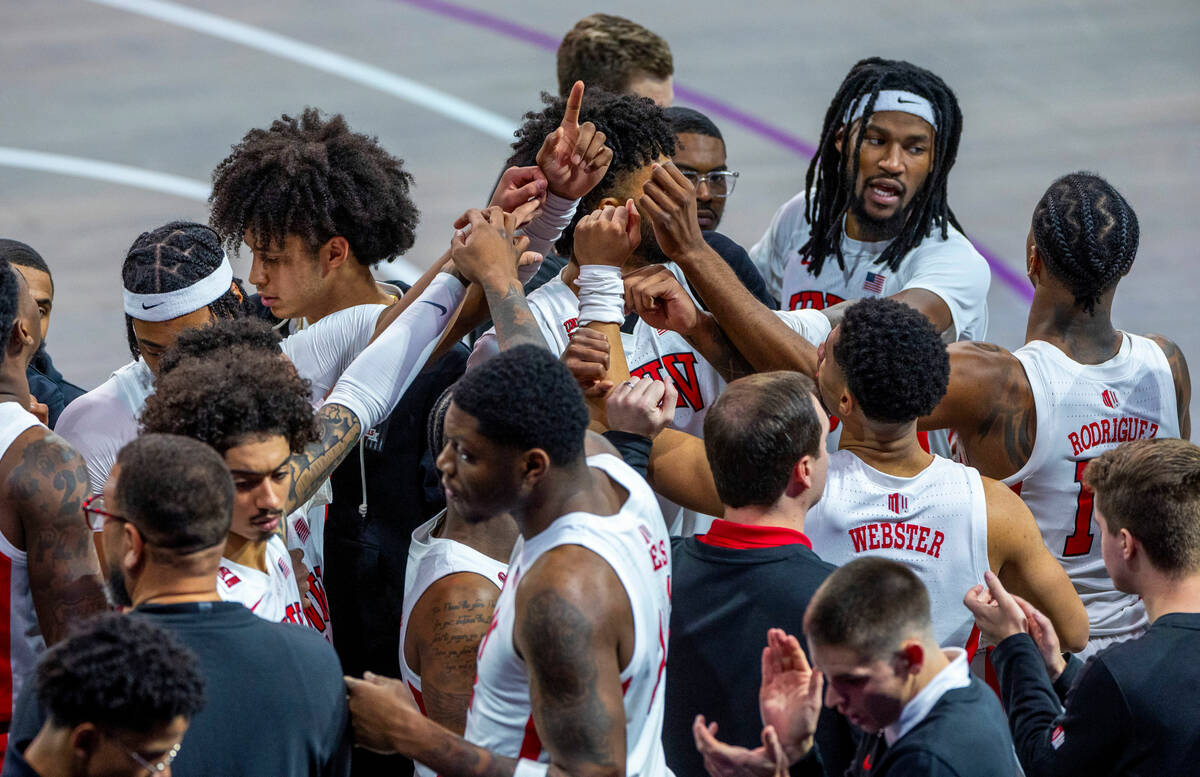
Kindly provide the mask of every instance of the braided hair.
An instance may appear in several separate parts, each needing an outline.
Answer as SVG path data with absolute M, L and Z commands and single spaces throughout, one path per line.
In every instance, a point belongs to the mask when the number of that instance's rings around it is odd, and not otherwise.
M 251 129 L 214 171 L 210 223 L 221 235 L 228 250 L 237 253 L 247 229 L 255 240 L 281 245 L 289 234 L 300 235 L 312 252 L 336 235 L 346 239 L 360 264 L 368 266 L 393 259 L 413 246 L 420 213 L 409 195 L 413 177 L 403 169 L 403 161 L 387 152 L 374 137 L 352 132 L 341 114 L 325 117 L 316 108 L 307 108 L 296 118 L 285 114 L 267 129 Z
M 841 246 L 843 216 L 853 201 L 864 131 L 857 132 L 852 154 L 839 153 L 836 147 L 839 130 L 846 126 L 846 118 L 863 105 L 862 127 L 873 113 L 877 97 L 882 90 L 905 90 L 926 98 L 932 106 L 936 125 L 932 168 L 927 179 L 908 206 L 901 229 L 876 262 L 895 271 L 907 253 L 914 248 L 937 226 L 943 239 L 948 238 L 948 224 L 962 230 L 947 202 L 947 178 L 956 158 L 962 127 L 962 116 L 955 94 L 939 76 L 908 62 L 871 57 L 856 63 L 840 86 L 826 113 L 817 152 L 806 171 L 805 216 L 811 227 L 810 239 L 799 249 L 801 256 L 809 259 L 809 270 L 815 276 L 820 274 L 826 257 L 834 254 L 841 269 L 846 269 Z M 848 131 L 843 137 L 843 144 L 850 139 Z
M 125 289 L 138 294 L 152 294 L 176 291 L 192 285 L 215 272 L 224 259 L 220 238 L 215 231 L 204 225 L 192 222 L 175 221 L 139 236 L 128 251 L 122 267 L 122 280 Z M 246 294 L 237 278 L 231 288 L 207 306 L 216 318 L 235 318 L 246 311 Z M 140 357 L 132 317 L 125 314 L 129 348 L 134 360 Z
M 1102 294 L 1111 288 L 1128 272 L 1135 258 L 1139 240 L 1139 227 L 1136 214 L 1126 199 L 1099 175 L 1086 172 L 1076 172 L 1057 179 L 1045 193 L 1034 210 L 1032 228 L 1035 244 L 1040 255 L 1053 275 L 1069 287 L 1077 305 L 1091 315 Z

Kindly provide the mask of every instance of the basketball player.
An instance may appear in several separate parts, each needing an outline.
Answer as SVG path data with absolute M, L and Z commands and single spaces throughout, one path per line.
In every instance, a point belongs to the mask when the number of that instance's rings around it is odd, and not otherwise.
M 963 235 L 946 199 L 948 175 L 956 160 L 963 120 L 954 92 L 937 75 L 907 62 L 872 57 L 854 64 L 826 112 L 818 150 L 809 166 L 804 190 L 782 206 L 751 254 L 784 309 L 828 308 L 844 301 L 873 296 L 891 296 L 924 312 L 948 341 L 983 339 L 987 329 L 986 299 L 991 274 L 984 259 Z
M 487 631 L 501 590 L 506 580 L 510 555 L 520 531 L 508 512 L 478 514 L 460 511 L 457 503 L 450 503 L 447 509 L 414 531 L 409 549 L 399 655 L 402 675 L 423 714 L 459 736 L 464 732 L 476 674 L 474 658 Z M 444 420 L 454 389 L 448 389 L 438 400 L 428 422 L 429 448 L 440 451 L 445 447 Z M 419 762 L 415 766 L 421 777 L 432 777 L 433 772 Z
M 1072 650 L 1082 649 L 1087 640 L 1086 613 L 1066 575 L 1042 543 L 1035 522 L 1022 501 L 1000 482 L 980 476 L 978 470 L 924 451 L 917 436 L 917 419 L 927 414 L 945 394 L 949 371 L 947 349 L 928 320 L 910 307 L 891 300 L 871 299 L 849 307 L 842 322 L 821 346 L 813 376 L 823 405 L 844 421 L 841 449 L 831 455 L 824 496 L 809 512 L 805 528 L 819 556 L 838 565 L 864 555 L 882 555 L 905 563 L 922 578 L 934 602 L 934 631 L 941 645 L 975 648 L 978 642 L 971 615 L 961 604 L 961 586 L 977 584 L 989 568 L 1018 587 L 1023 596 L 1037 596 Z M 671 295 L 671 312 L 683 321 L 684 292 L 677 290 Z M 675 325 L 662 316 L 661 296 L 658 310 L 644 313 L 659 325 Z M 692 443 L 692 457 L 703 456 L 699 443 Z
M 663 38 L 634 21 L 610 14 L 594 13 L 578 21 L 566 34 L 560 44 L 556 55 L 558 90 L 559 96 L 565 99 L 578 80 L 594 88 L 618 94 L 628 94 L 649 98 L 664 108 L 673 102 L 673 57 L 669 46 Z
M 7 636 L 0 643 L 0 739 L 5 739 L 16 695 L 33 670 L 38 652 L 65 637 L 67 628 L 73 622 L 106 609 L 107 605 L 97 556 L 80 509 L 88 493 L 87 469 L 83 458 L 60 437 L 44 427 L 31 413 L 26 370 L 41 341 L 38 310 L 22 276 L 5 261 L 0 260 L 0 417 L 0 570 L 6 582 L 0 592 L 0 622 L 7 624 Z
M 471 512 L 511 511 L 523 534 L 478 658 L 478 678 L 463 740 L 419 714 L 402 682 L 371 676 L 364 680 L 347 679 L 358 742 L 372 748 L 404 752 L 442 775 L 475 775 L 482 760 L 497 774 L 606 773 L 659 776 L 667 773 L 662 750 L 663 679 L 669 619 L 669 544 L 653 494 L 643 480 L 612 454 L 585 455 L 584 442 L 588 413 L 570 372 L 541 347 L 516 346 L 471 371 L 457 385 L 445 421 L 446 446 L 438 460 L 449 503 Z

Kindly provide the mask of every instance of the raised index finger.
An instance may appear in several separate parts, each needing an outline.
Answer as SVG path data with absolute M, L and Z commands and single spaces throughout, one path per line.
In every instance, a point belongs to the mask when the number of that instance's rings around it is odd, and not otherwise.
M 584 89 L 584 83 L 581 81 L 576 81 L 572 88 L 568 98 L 561 126 L 567 129 L 577 129 L 578 127 Z

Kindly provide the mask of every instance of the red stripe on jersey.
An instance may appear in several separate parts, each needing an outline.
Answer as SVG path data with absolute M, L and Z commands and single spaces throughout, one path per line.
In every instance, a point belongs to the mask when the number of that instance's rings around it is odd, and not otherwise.
M 542 751 L 542 744 L 538 735 L 533 717 L 531 715 L 528 719 L 518 757 L 536 761 L 539 758 Z
M 423 697 L 420 690 L 419 690 L 411 683 L 407 684 L 422 715 L 428 717 L 423 701 Z
M 1013 492 L 1019 496 L 1021 492 L 1023 481 L 1012 485 L 1010 488 Z
M 621 682 L 623 696 L 627 691 L 632 681 L 633 677 L 632 676 Z
M 1003 699 L 1000 689 L 997 673 L 991 659 L 992 647 L 988 647 L 985 651 L 985 682 L 996 694 L 998 698 Z
M 972 629 L 965 647 L 968 664 L 972 661 L 978 649 L 981 635 L 981 632 L 976 624 Z
M 921 448 L 923 450 L 927 453 L 931 452 L 930 449 L 930 445 L 927 432 L 923 431 L 918 431 L 918 441 Z
M 10 558 L 0 553 L 0 596 L 3 600 L 0 604 L 0 724 L 6 732 L 11 719 L 13 704 L 13 687 L 11 647 L 12 643 L 11 622 L 13 603 L 11 599 L 11 585 L 12 563 Z M 4 756 L 0 755 L 0 763 Z

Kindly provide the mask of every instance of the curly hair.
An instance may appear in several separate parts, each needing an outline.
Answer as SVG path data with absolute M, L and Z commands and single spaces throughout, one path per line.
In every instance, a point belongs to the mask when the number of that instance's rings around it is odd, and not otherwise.
M 840 336 L 833 348 L 833 356 L 844 374 L 849 390 L 869 420 L 882 423 L 907 423 L 931 412 L 946 392 L 949 378 L 949 359 L 945 344 L 929 319 L 914 308 L 887 298 L 865 298 L 848 308 L 839 329 Z
M 613 151 L 613 158 L 603 179 L 582 200 L 571 223 L 554 246 L 560 256 L 570 256 L 573 246 L 573 231 L 578 222 L 597 207 L 600 201 L 617 190 L 627 175 L 655 162 L 661 156 L 674 156 L 676 147 L 674 130 L 666 118 L 662 109 L 647 98 L 613 94 L 599 90 L 587 90 L 579 117 L 580 123 L 591 122 L 606 135 L 606 143 Z M 525 113 L 523 125 L 518 129 L 507 166 L 527 166 L 536 164 L 536 156 L 546 137 L 557 129 L 563 119 L 566 100 L 543 93 L 542 98 L 547 105 L 542 111 Z
M 565 98 L 577 80 L 583 80 L 589 90 L 594 87 L 617 93 L 624 92 L 635 78 L 642 74 L 659 79 L 666 79 L 674 74 L 673 58 L 668 44 L 664 39 L 641 25 L 623 17 L 596 12 L 580 20 L 562 39 L 556 55 L 559 94 Z
M 267 129 L 251 129 L 214 171 L 210 223 L 221 235 L 227 249 L 236 253 L 247 230 L 255 241 L 281 246 L 289 234 L 299 235 L 312 253 L 335 235 L 346 238 L 358 262 L 367 266 L 394 259 L 413 245 L 420 214 L 409 195 L 413 177 L 403 169 L 403 161 L 385 151 L 376 138 L 351 131 L 342 115 L 325 116 L 317 109 L 308 107 L 296 118 L 285 114 Z
M 293 454 L 319 438 L 317 419 L 310 402 L 310 382 L 300 377 L 289 360 L 281 356 L 274 358 L 259 349 L 245 345 L 236 345 L 225 350 L 180 360 L 169 373 L 158 378 L 155 393 L 147 399 L 141 418 L 143 431 L 182 435 L 205 442 L 222 454 L 254 437 L 279 435 L 286 438 Z
M 1094 173 L 1076 172 L 1057 179 L 1049 188 L 1036 206 L 1033 217 L 1033 233 L 1038 252 L 1053 275 L 1070 287 L 1078 306 L 1090 314 L 1102 295 L 1111 288 L 1129 271 L 1137 252 L 1140 234 L 1137 216 L 1125 198 L 1105 180 Z
M 132 522 L 153 546 L 173 551 L 177 554 L 187 554 L 224 543 L 230 530 L 234 499 L 234 487 L 229 470 L 221 456 L 209 446 L 200 441 L 179 435 L 147 433 L 135 438 L 120 450 L 116 462 L 120 469 L 115 486 L 115 507 Z
M 212 353 L 222 352 L 239 345 L 272 353 L 281 353 L 281 337 L 271 325 L 262 319 L 249 317 L 227 320 L 220 320 L 210 325 L 182 332 L 159 360 L 158 373 L 160 377 L 171 371 L 185 359 L 205 356 Z
M 493 442 L 522 451 L 538 448 L 545 450 L 555 465 L 562 466 L 574 463 L 582 455 L 589 415 L 578 385 L 568 370 L 544 348 L 531 345 L 522 345 L 503 352 L 465 374 L 455 385 L 452 402 L 477 420 L 480 434 Z
M 827 110 L 817 151 L 806 173 L 805 216 L 811 225 L 810 238 L 800 249 L 800 255 L 808 260 L 808 270 L 815 276 L 819 275 L 828 256 L 833 255 L 841 269 L 846 269 L 841 247 L 844 215 L 853 202 L 864 132 L 857 132 L 852 154 L 837 151 L 838 133 L 846 124 L 846 117 L 860 105 L 864 107 L 863 124 L 873 114 L 877 97 L 882 90 L 905 90 L 926 98 L 932 106 L 937 127 L 934 138 L 933 163 L 927 180 L 908 206 L 900 232 L 875 262 L 895 271 L 907 253 L 921 243 L 935 226 L 944 240 L 948 235 L 948 224 L 962 230 L 948 204 L 947 189 L 948 174 L 955 162 L 962 130 L 962 115 L 954 92 L 936 75 L 909 62 L 873 57 L 861 60 L 852 67 Z
M 83 623 L 66 639 L 47 650 L 37 664 L 35 681 L 38 701 L 48 713 L 50 722 L 58 728 L 71 728 L 86 722 L 131 732 L 146 733 L 181 716 L 190 720 L 204 708 L 205 685 L 196 656 L 171 633 L 140 615 L 106 613 Z
M 139 236 L 127 252 L 122 269 L 122 279 L 125 290 L 141 294 L 153 294 L 181 290 L 209 276 L 221 265 L 225 258 L 218 235 L 207 226 L 193 222 L 174 221 Z M 230 289 L 207 306 L 216 319 L 234 318 L 247 313 L 247 296 L 239 278 L 235 278 Z M 132 357 L 136 360 L 140 356 L 131 316 L 125 314 L 128 343 Z

